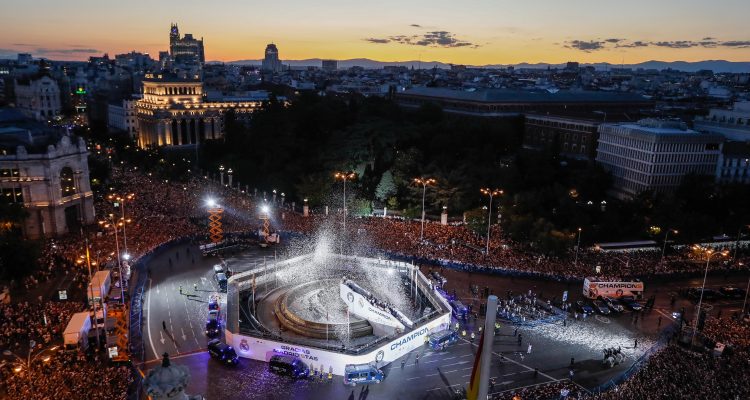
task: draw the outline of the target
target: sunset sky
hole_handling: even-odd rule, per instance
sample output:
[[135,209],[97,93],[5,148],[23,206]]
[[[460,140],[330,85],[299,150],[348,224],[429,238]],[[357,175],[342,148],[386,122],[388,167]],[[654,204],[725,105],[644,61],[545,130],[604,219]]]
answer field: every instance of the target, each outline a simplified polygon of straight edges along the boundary
[[551,0],[507,1],[503,0],[403,1],[318,0],[314,1],[188,0],[115,1],[87,0],[3,0],[0,9],[0,57],[8,58],[21,51],[52,59],[84,60],[93,55],[124,53],[133,50],[147,52],[156,58],[159,50],[167,50],[170,22],[177,22],[182,32],[205,38],[206,61],[225,61],[262,58],[265,43],[276,42],[282,59],[331,58],[337,59],[364,58],[386,61],[423,60],[475,65],[575,61],[586,62],[635,63],[649,60],[688,61],[715,59],[750,62],[750,0],[631,0],[627,1]]

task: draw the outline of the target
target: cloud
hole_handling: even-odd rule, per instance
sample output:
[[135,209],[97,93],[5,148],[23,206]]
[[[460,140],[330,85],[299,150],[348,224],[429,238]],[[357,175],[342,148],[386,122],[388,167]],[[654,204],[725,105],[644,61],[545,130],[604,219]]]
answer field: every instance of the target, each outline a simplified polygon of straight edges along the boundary
[[677,48],[679,49],[695,47],[700,45],[696,42],[684,40],[679,40],[677,41],[665,41],[651,42],[651,44],[658,47]]
[[32,44],[18,43],[13,43],[13,46],[26,47],[27,47],[36,46]]
[[38,48],[35,51],[36,54],[44,55],[55,54],[63,55],[84,54],[95,54],[102,53],[102,51],[96,49],[86,48],[61,49],[60,49]]
[[421,28],[422,26],[418,24],[410,24],[411,27]]
[[368,38],[362,39],[368,42],[377,44],[396,43],[408,45],[430,47],[456,48],[460,47],[477,48],[481,45],[474,43],[459,39],[453,33],[446,31],[432,31],[419,35],[396,35],[383,38]]
[[720,43],[721,46],[739,48],[745,48],[750,47],[750,40],[745,40],[741,41],[725,41]]
[[611,38],[600,40],[572,40],[564,43],[563,47],[580,50],[586,52],[605,50],[612,48],[628,48],[651,47],[658,47],[676,49],[728,47],[731,48],[750,48],[750,40],[721,41],[711,37],[704,37],[701,41],[687,40],[657,41],[646,41],[638,40],[634,41],[617,38]]
[[362,40],[364,40],[370,42],[370,43],[383,44],[391,42],[391,40],[386,38],[366,38]]
[[590,52],[605,49],[605,42],[599,41],[589,41],[577,40],[573,40],[565,43],[565,47],[571,48],[579,50],[586,52]]

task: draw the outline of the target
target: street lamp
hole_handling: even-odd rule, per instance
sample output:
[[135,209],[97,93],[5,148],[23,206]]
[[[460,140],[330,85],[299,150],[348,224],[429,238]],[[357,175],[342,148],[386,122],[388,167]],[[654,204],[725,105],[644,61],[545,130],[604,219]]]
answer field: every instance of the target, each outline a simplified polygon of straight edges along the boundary
[[[48,351],[52,352],[56,351],[59,347],[59,345],[54,345],[50,347],[40,350],[35,354],[33,354],[33,347],[36,346],[36,342],[32,340],[30,342],[30,347],[26,359],[7,349],[2,351],[2,354],[6,356],[12,356],[16,358],[17,367],[13,369],[15,373],[16,372],[20,372],[24,367],[30,371],[33,360],[34,361],[41,355]],[[47,362],[52,358],[48,356],[41,359],[45,362]]]
[[133,221],[125,218],[125,205],[126,201],[131,201],[135,198],[135,194],[131,193],[124,196],[121,196],[116,194],[112,194],[108,196],[109,200],[114,202],[116,208],[119,205],[121,208],[121,220],[123,224],[123,233],[124,251],[126,255],[128,252],[126,231],[125,228],[125,224]]
[[220,183],[223,187],[224,183],[224,175],[225,167],[222,165],[221,164],[219,168],[220,174]]
[[229,168],[227,172],[228,174],[228,185],[231,189],[232,185],[233,172],[232,168]]
[[665,256],[665,252],[668,240],[668,236],[670,232],[673,232],[675,235],[679,233],[678,230],[672,229],[667,229],[665,236],[661,258],[661,262],[663,262]]
[[577,268],[577,262],[580,245],[582,229],[580,226],[578,229],[578,236],[576,248],[574,264],[574,268]]
[[737,254],[741,237],[741,233],[742,229],[746,227],[750,227],[750,225],[741,225],[738,230],[737,239],[735,245],[733,257],[733,261],[736,261]]
[[703,280],[702,287],[697,310],[697,316],[695,321],[693,333],[691,337],[691,346],[692,346],[697,329],[698,324],[700,317],[703,295],[704,295],[705,287],[707,276],[708,269],[712,256],[718,255],[723,256],[727,256],[729,251],[716,252],[712,249],[708,249],[698,248],[705,251],[706,257],[706,265]]
[[488,219],[487,235],[486,242],[486,250],[485,254],[489,256],[490,233],[491,223],[492,205],[493,197],[498,195],[502,195],[504,191],[497,189],[481,188],[480,191],[483,195],[489,196]]
[[355,179],[357,175],[355,172],[350,171],[348,172],[336,172],[334,175],[335,180],[343,180],[343,227],[345,233],[346,231],[346,219],[347,215],[346,196],[346,182]]
[[116,251],[117,255],[118,268],[120,279],[121,298],[121,302],[124,306],[125,301],[124,296],[124,287],[125,281],[122,272],[121,254],[120,254],[118,234],[117,224],[114,219],[114,214],[108,214],[105,221],[99,221],[100,226],[107,228],[111,226],[114,230],[115,236]]
[[436,184],[437,181],[433,178],[428,178],[421,177],[415,178],[413,180],[415,184],[423,185],[422,208],[421,228],[420,237],[420,242],[422,242],[424,235],[425,213],[425,202],[426,188],[427,186]]

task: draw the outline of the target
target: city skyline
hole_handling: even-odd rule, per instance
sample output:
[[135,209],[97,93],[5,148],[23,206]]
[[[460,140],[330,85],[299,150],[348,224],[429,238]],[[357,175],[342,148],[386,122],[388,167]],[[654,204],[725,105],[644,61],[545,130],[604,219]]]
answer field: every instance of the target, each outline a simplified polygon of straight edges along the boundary
[[[45,0],[30,4],[11,0],[0,20],[0,57],[9,58],[20,52],[57,60],[83,60],[106,53],[113,55],[134,50],[148,53],[155,58],[160,50],[167,50],[169,23],[179,23],[181,31],[206,40],[206,61],[231,61],[263,58],[263,51],[267,43],[277,43],[281,60],[317,58],[343,59],[364,58],[388,62],[418,60],[473,65],[566,62],[632,64],[650,60],[669,61],[692,61],[709,60],[750,61],[750,37],[743,17],[750,8],[745,1],[723,0],[719,6],[698,1],[629,2],[627,9],[585,0],[562,4],[544,1],[533,4],[503,4],[499,2],[479,1],[468,7],[464,4],[445,1],[401,3],[386,1],[375,4],[353,4],[337,1],[307,2],[286,2],[282,4],[252,4],[231,0],[209,8],[194,1],[148,3],[140,1],[124,4],[100,4],[82,0],[60,3]],[[85,20],[75,11],[86,8]],[[31,18],[12,18],[20,15],[35,16]]]

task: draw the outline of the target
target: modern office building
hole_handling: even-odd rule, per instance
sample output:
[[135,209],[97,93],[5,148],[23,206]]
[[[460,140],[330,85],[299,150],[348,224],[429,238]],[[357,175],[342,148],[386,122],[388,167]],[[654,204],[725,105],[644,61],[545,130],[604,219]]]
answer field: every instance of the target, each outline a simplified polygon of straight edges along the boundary
[[322,60],[322,70],[325,71],[332,72],[337,70],[337,60],[329,59],[325,59],[327,60]]
[[85,142],[82,138],[70,135],[63,131],[50,129],[39,123],[34,123],[16,109],[8,108],[0,108],[0,193],[8,202],[22,204],[29,214],[22,227],[24,235],[29,238],[60,235],[74,230],[81,224],[89,224],[94,222],[95,218],[92,193],[89,182],[88,153]]
[[272,44],[268,44],[265,50],[265,56],[262,62],[261,70],[268,72],[279,72],[282,70],[282,66],[281,62],[279,58],[278,50],[275,44],[271,43]]
[[718,134],[702,133],[689,129],[683,122],[646,119],[634,123],[603,124],[599,126],[599,135],[596,161],[611,173],[613,178],[612,194],[623,199],[632,198],[645,191],[662,192],[671,191],[679,185],[686,174],[692,173],[714,176],[724,138]]

